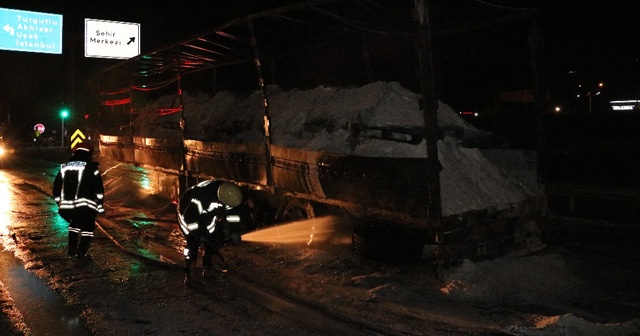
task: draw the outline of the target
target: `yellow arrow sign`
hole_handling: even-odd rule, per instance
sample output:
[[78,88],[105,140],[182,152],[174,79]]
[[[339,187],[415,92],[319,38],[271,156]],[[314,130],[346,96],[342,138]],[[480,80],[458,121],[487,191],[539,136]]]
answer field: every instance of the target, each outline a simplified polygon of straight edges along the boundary
[[82,142],[86,138],[84,134],[78,129],[73,134],[70,139],[71,141],[71,149],[75,148],[76,145]]

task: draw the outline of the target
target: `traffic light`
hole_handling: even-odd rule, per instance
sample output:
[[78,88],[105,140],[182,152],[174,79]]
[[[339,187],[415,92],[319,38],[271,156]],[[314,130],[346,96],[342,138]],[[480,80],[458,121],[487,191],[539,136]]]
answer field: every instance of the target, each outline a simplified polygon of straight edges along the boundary
[[65,119],[69,116],[69,109],[67,108],[63,108],[60,110],[61,124],[61,148],[64,148],[65,130],[64,123]]

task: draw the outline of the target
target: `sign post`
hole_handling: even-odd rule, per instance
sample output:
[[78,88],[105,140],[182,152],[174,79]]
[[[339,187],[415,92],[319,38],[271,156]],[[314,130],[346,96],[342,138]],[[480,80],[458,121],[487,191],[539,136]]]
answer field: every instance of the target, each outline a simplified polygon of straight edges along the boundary
[[60,113],[61,121],[61,148],[64,148],[64,135],[65,137],[64,122],[65,118],[67,117],[69,113],[67,109],[63,109]]

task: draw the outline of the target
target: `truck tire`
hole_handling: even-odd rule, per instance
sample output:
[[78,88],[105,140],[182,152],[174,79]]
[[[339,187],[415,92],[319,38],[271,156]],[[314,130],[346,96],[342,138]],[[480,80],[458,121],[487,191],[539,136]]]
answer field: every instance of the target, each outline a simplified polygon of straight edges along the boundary
[[352,237],[352,246],[355,253],[365,258],[386,262],[398,264],[415,262],[421,259],[426,236],[418,232],[390,224],[372,221],[368,221],[363,223],[359,223],[354,229]]
[[280,217],[280,220],[284,222],[289,222],[307,219],[315,218],[315,212],[312,204],[305,200],[296,199],[292,199],[287,202],[284,208]]

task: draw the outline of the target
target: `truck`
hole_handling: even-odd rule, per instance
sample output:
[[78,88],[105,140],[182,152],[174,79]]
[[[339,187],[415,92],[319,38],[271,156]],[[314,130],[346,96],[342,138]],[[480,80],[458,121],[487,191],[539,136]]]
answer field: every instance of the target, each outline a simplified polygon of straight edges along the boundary
[[[148,168],[160,194],[176,200],[185,189],[205,178],[233,182],[246,192],[244,230],[336,213],[356,221],[352,243],[355,253],[368,257],[404,261],[425,259],[451,261],[491,255],[536,230],[528,229],[544,208],[544,193],[538,178],[536,151],[477,147],[496,136],[476,128],[459,117],[451,107],[435,98],[426,1],[417,1],[409,11],[396,7],[391,11],[380,2],[342,1],[309,1],[250,14],[192,38],[128,60],[104,70],[100,80],[102,103],[99,119],[99,149],[102,156]],[[392,27],[382,27],[379,22],[401,23]],[[387,70],[391,65],[402,66],[391,74]],[[411,62],[407,61],[407,48],[413,49]]]

